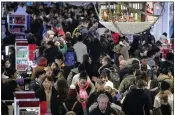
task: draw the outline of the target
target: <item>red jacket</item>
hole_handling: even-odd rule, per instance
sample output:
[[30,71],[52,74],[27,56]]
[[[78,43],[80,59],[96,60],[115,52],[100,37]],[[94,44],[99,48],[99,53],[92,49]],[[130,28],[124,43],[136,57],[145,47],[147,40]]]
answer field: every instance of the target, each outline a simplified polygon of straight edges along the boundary
[[63,29],[58,30],[55,28],[54,27],[53,31],[58,34],[59,37],[60,35],[63,36],[64,40],[65,38],[65,31],[64,33]]

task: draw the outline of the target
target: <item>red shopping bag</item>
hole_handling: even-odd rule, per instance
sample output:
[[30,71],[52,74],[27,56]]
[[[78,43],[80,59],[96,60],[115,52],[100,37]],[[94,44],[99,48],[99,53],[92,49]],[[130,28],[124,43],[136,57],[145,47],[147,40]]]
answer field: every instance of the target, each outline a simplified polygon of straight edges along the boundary
[[40,101],[40,111],[41,115],[45,115],[47,112],[47,102],[46,101],[42,101],[41,103]]

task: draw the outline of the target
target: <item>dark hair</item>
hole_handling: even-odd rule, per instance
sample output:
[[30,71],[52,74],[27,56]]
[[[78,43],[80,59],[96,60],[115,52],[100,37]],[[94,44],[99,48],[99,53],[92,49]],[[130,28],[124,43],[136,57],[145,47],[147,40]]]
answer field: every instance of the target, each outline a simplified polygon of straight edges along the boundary
[[60,69],[59,68],[55,68],[55,70],[54,68],[52,73],[53,77],[56,77],[60,71]]
[[120,64],[119,60],[118,60],[121,55],[124,56],[120,53],[118,53],[116,58],[115,59],[116,65],[119,66]]
[[141,75],[141,71],[138,69],[136,69],[136,76],[140,76]]
[[107,69],[103,69],[100,76],[102,78],[106,78],[106,76],[109,80],[110,78],[110,71]]
[[85,67],[84,64],[79,64],[78,69],[79,74],[81,71],[85,71]]
[[42,84],[47,78],[48,81],[53,82],[53,81],[52,77],[48,76],[45,76],[42,81]]
[[137,85],[138,88],[142,88],[146,86],[145,81],[141,79],[139,79],[136,81]]
[[140,76],[139,76],[142,80],[147,81],[148,81],[148,76],[146,71],[141,71]]
[[55,67],[58,68],[58,64],[56,62],[52,62],[47,65],[51,66],[53,63],[57,66]]
[[136,69],[140,69],[140,67],[139,63],[134,63],[133,65],[132,63],[132,67]]
[[108,55],[104,52],[102,52],[101,51],[100,56],[104,57]]
[[77,39],[79,42],[83,41],[83,36],[81,35],[79,35]]
[[174,59],[174,54],[170,52],[168,54],[167,52],[166,59],[166,60],[173,61]]
[[83,19],[82,22],[84,24],[89,23],[89,21],[85,19]]
[[85,63],[89,62],[89,56],[90,55],[86,54],[84,55],[83,56],[83,62]]
[[45,76],[42,80],[42,81],[41,85],[42,83],[41,88],[44,89],[43,83],[46,79],[51,82],[53,82],[53,81],[52,77],[48,76]]
[[167,33],[165,31],[162,35],[166,36],[167,38]]
[[137,70],[139,65],[137,64],[132,65],[129,69],[128,74],[132,74]]
[[75,64],[75,68],[78,68],[81,63],[80,62],[76,62]]
[[54,46],[54,42],[53,41],[49,41],[47,44],[47,45]]
[[162,67],[161,69],[160,67],[160,73],[167,75],[170,70],[171,72],[170,68],[166,67]]
[[161,90],[168,90],[170,88],[170,84],[168,82],[164,81],[162,81],[161,84]]
[[60,55],[55,59],[62,60],[63,62],[64,58],[63,60],[63,55]]
[[155,53],[153,50],[148,50],[147,55],[149,57],[153,56]]
[[8,68],[4,74],[5,75],[9,77],[10,78],[15,77],[13,75],[15,74],[16,70],[15,68]]
[[100,22],[97,20],[93,20],[93,24],[98,23]]
[[68,90],[69,88],[67,82],[64,78],[59,78],[57,81],[57,91],[60,99],[61,98],[66,98],[68,94]]
[[15,48],[13,47],[9,47],[9,50],[13,50],[11,51],[15,52]]
[[79,80],[80,79],[88,80],[87,79],[87,73],[84,71],[80,72]]
[[151,80],[150,86],[150,90],[151,89],[155,88],[159,86],[159,82],[156,80]]
[[17,82],[14,80],[9,80],[8,83],[9,84],[12,86],[12,89],[14,92],[17,87]]
[[6,36],[10,36],[10,32],[8,31],[6,31],[5,34]]
[[47,72],[44,70],[39,70],[41,71],[36,71],[35,73],[35,77],[38,78],[39,78],[39,76]]

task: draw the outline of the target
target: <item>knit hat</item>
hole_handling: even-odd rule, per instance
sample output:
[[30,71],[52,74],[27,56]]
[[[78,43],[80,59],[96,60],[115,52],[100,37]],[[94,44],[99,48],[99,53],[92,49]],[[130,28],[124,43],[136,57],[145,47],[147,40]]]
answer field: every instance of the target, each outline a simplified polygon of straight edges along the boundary
[[70,85],[70,87],[68,93],[68,97],[71,98],[76,98],[77,97],[77,93],[75,85]]
[[106,82],[104,87],[111,87],[113,89],[114,87],[113,83],[111,81],[107,81],[109,82]]
[[43,57],[40,57],[38,63],[39,66],[47,66],[47,59]]
[[56,27],[61,27],[61,24],[57,24]]

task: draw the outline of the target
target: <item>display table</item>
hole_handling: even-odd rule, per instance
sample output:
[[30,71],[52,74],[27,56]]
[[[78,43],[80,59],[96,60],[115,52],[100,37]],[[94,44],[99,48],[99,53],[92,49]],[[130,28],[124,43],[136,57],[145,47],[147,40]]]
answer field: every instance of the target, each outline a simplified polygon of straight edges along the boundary
[[14,105],[14,115],[30,115],[28,114],[33,115],[40,115],[40,103],[39,99],[35,98],[35,92],[33,91],[17,91],[15,92]]

